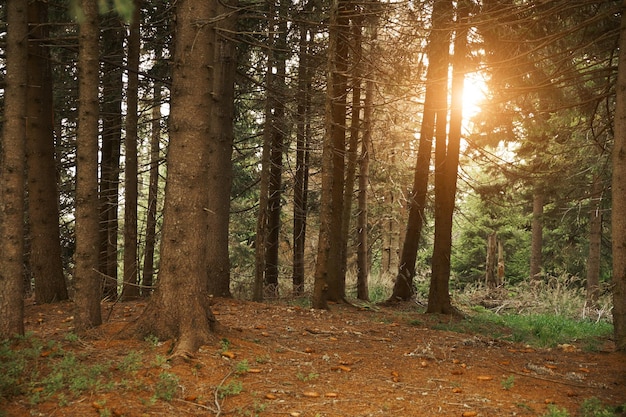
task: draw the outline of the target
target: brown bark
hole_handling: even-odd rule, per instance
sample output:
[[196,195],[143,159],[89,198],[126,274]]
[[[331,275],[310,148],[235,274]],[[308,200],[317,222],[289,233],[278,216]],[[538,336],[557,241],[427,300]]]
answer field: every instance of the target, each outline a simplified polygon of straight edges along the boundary
[[150,171],[149,180],[148,201],[145,238],[144,259],[142,279],[142,296],[149,296],[152,292],[153,278],[155,270],[154,261],[154,256],[156,241],[156,222],[159,175],[160,148],[161,126],[161,113],[160,109],[161,101],[161,85],[157,82],[154,86],[153,90],[151,134],[150,141]]
[[300,296],[304,293],[306,228],[307,208],[308,182],[310,124],[309,119],[310,108],[311,72],[309,66],[309,41],[307,37],[309,31],[306,19],[302,19],[300,30],[298,76],[297,112],[296,153],[296,170],[294,178],[293,241],[294,242],[292,283],[294,296]]
[[30,2],[28,7],[29,21],[32,25],[29,36],[27,107],[27,122],[26,126],[27,136],[30,140],[26,141],[26,153],[28,170],[28,214],[30,229],[30,248],[29,263],[35,286],[35,299],[38,304],[66,300],[68,293],[62,264],[59,219],[59,199],[55,158],[52,83],[52,75],[48,48],[43,44],[49,37],[49,30],[47,24],[48,6],[46,1],[37,0]]
[[231,161],[233,141],[234,98],[234,86],[237,62],[236,57],[236,43],[231,37],[236,30],[237,14],[233,12],[236,6],[234,0],[229,3],[217,2],[217,15],[226,17],[217,23],[217,31],[213,85],[212,140],[210,141],[209,164],[212,167],[207,185],[210,197],[207,208],[208,227],[212,232],[207,248],[208,291],[215,296],[230,297],[229,227],[230,207],[230,196],[232,180],[232,165]]
[[138,135],[138,90],[139,80],[138,76],[140,52],[140,0],[135,0],[135,6],[128,39],[127,105],[126,126],[125,149],[125,170],[124,251],[123,255],[124,261],[122,298],[126,300],[139,298],[140,294],[138,278],[138,248],[137,225],[138,175],[137,149]]
[[533,208],[531,230],[531,248],[530,271],[530,280],[536,280],[541,279],[542,250],[543,222],[543,216],[544,196],[542,191],[536,188],[533,195]]
[[[616,94],[615,125],[614,131],[615,139],[612,157],[612,245],[613,265],[613,317],[615,341],[618,349],[626,352],[626,13],[623,13],[621,18],[618,75]],[[626,9],[626,0],[622,6]]]
[[118,206],[119,200],[118,193],[120,177],[120,151],[122,131],[122,123],[123,67],[125,30],[122,23],[116,12],[112,11],[108,13],[103,20],[102,35],[103,55],[104,61],[102,65],[102,105],[101,109],[102,129],[101,169],[100,188],[100,270],[105,275],[103,297],[117,297],[118,257]]
[[78,79],[79,85],[79,98],[76,164],[76,184],[75,231],[76,235],[75,268],[73,278],[75,293],[75,327],[78,332],[101,324],[102,320],[100,307],[101,289],[101,280],[98,273],[99,245],[98,186],[98,122],[99,106],[98,97],[99,73],[98,10],[96,2],[92,0],[81,0],[81,6],[84,17],[80,24],[79,31]]
[[6,49],[6,69],[4,99],[4,117],[0,155],[0,330],[0,340],[24,333],[23,317],[24,313],[23,293],[24,219],[25,152],[26,132],[25,126],[26,102],[28,35],[27,12],[28,2],[24,0],[13,0],[6,7],[7,26]]
[[497,252],[497,234],[494,232],[488,236],[487,243],[486,265],[485,280],[486,285],[491,289],[496,288],[498,284],[497,281],[498,277],[497,272],[496,262]]
[[[458,25],[455,36],[451,102],[450,123],[449,132],[446,138],[447,111],[441,110],[447,107],[445,100],[440,100],[435,104],[437,112],[435,162],[435,233],[427,313],[435,313],[450,314],[454,313],[449,292],[450,266],[450,260],[452,244],[452,232],[461,136],[463,103],[462,98],[466,68],[467,40],[468,31],[465,21],[468,12],[464,4],[458,4],[457,21]],[[444,20],[447,12],[452,10],[452,3],[446,1],[441,15]]]
[[207,24],[215,19],[216,1],[196,0],[182,0],[176,3],[176,32],[171,89],[170,132],[162,243],[158,286],[149,301],[145,311],[129,330],[139,337],[152,334],[161,339],[177,339],[173,356],[186,355],[211,339],[215,321],[209,305],[206,264],[207,242],[211,233],[207,228],[207,216],[208,190],[206,182],[213,167],[209,167],[207,138],[212,141],[210,121],[212,102],[208,93],[212,88],[212,67],[214,62],[215,42],[214,25]]
[[446,84],[443,80],[447,80],[449,34],[444,29],[447,21],[441,18],[442,10],[445,6],[442,1],[437,1],[433,10],[433,28],[429,36],[428,54],[429,62],[424,101],[424,105],[417,158],[414,173],[413,186],[409,202],[409,210],[407,226],[399,264],[399,271],[395,281],[393,291],[389,301],[408,300],[413,296],[413,279],[415,275],[415,267],[424,219],[424,212],[428,187],[430,164],[435,126],[435,118],[436,102],[446,96]]
[[328,308],[327,301],[339,301],[345,298],[345,289],[340,278],[341,270],[341,239],[344,186],[346,119],[346,108],[347,92],[346,77],[348,52],[349,22],[349,5],[347,0],[340,0],[334,4],[331,12],[329,42],[329,79],[326,103],[326,123],[322,159],[322,185],[320,206],[320,228],[318,246],[318,254],[315,272],[314,290],[312,303],[314,308]]
[[589,245],[587,262],[586,281],[586,298],[589,305],[596,306],[599,296],[600,272],[602,229],[602,213],[601,209],[603,186],[600,176],[596,175],[593,179],[589,223]]

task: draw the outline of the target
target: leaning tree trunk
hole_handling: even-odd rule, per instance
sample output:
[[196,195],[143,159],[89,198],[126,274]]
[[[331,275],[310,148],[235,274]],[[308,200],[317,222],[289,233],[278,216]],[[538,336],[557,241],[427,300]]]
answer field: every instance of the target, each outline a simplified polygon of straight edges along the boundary
[[73,278],[75,293],[75,327],[78,332],[101,324],[102,320],[100,304],[101,292],[101,281],[98,272],[99,248],[98,183],[98,124],[99,104],[98,100],[99,58],[99,37],[97,4],[92,0],[82,0],[81,5],[84,17],[80,24],[78,66],[79,97],[76,163],[76,188],[75,227],[76,233],[75,266]]
[[[615,140],[612,158],[612,244],[613,266],[613,318],[615,339],[618,350],[626,351],[626,13],[622,13],[620,33],[620,45],[616,94],[615,125]],[[626,8],[626,1],[623,1],[624,8]]]
[[125,198],[124,225],[123,282],[122,296],[124,300],[135,299],[140,296],[138,273],[138,247],[137,224],[138,188],[138,167],[137,156],[138,128],[138,93],[139,79],[138,75],[140,54],[140,1],[136,0],[128,41],[128,73],[126,129],[125,148]]
[[4,104],[5,108],[2,136],[2,144],[0,161],[0,340],[24,333],[23,317],[24,313],[23,292],[24,218],[25,152],[26,132],[25,128],[26,102],[28,34],[27,14],[28,2],[24,0],[13,0],[6,7],[8,30],[6,40],[6,67]]
[[27,138],[26,146],[28,173],[28,217],[30,228],[30,251],[29,262],[35,285],[35,301],[39,304],[64,300],[69,298],[63,270],[61,250],[59,219],[59,199],[54,144],[53,89],[49,50],[44,44],[49,39],[49,28],[46,23],[48,18],[48,2],[37,0],[29,3],[29,21],[32,25],[29,38],[27,108]]
[[211,96],[205,93],[213,88],[210,70],[214,65],[216,0],[180,0],[176,5],[176,35],[171,88],[170,133],[164,215],[159,284],[149,301],[145,311],[129,330],[141,339],[150,333],[161,339],[177,339],[174,356],[187,355],[211,339],[216,319],[210,311],[206,264],[207,240],[212,233],[208,228],[206,209],[209,197],[206,181],[214,167],[209,167],[209,148],[206,139],[215,140],[210,136]]

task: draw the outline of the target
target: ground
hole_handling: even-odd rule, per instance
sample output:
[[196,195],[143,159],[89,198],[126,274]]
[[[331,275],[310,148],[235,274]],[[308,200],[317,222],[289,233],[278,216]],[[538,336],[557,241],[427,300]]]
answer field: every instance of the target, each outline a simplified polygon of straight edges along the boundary
[[[579,415],[581,404],[594,398],[607,405],[626,404],[626,355],[616,352],[610,340],[601,340],[592,352],[584,351],[575,342],[549,349],[541,349],[494,339],[487,335],[458,333],[433,329],[456,318],[421,314],[422,308],[413,302],[392,307],[331,305],[331,311],[320,311],[286,304],[265,304],[217,298],[212,306],[221,327],[213,344],[207,345],[186,361],[166,362],[172,341],[144,340],[119,340],[115,335],[143,310],[145,302],[103,304],[104,325],[80,338],[72,337],[72,304],[66,303],[39,306],[27,302],[26,313],[27,329],[45,340],[59,340],[51,353],[42,349],[40,362],[53,357],[55,349],[75,353],[83,365],[99,363],[106,364],[101,370],[108,382],[83,391],[60,387],[49,396],[35,396],[28,392],[0,401],[0,416],[303,416],[531,416],[558,415],[556,410],[568,410],[570,416]],[[34,385],[32,391],[48,389]]]

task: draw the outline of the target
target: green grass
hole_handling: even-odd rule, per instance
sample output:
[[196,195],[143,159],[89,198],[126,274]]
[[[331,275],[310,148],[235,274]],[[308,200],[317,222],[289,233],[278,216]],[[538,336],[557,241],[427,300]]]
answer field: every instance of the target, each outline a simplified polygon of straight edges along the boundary
[[559,315],[543,314],[507,314],[499,315],[480,307],[475,307],[473,312],[464,320],[452,320],[448,323],[440,323],[432,326],[436,329],[468,333],[476,333],[488,335],[494,338],[499,338],[532,345],[538,347],[553,347],[560,344],[576,341],[591,350],[596,346],[598,338],[608,337],[613,331],[612,325],[603,321],[598,322],[586,320],[577,320]]

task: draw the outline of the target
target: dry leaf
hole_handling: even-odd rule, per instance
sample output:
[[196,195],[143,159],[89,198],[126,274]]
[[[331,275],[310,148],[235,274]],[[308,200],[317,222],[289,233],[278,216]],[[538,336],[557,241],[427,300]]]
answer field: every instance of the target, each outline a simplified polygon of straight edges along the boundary
[[477,416],[477,412],[475,411],[467,411],[462,413],[462,417],[473,417]]
[[452,370],[451,373],[453,375],[463,375],[464,373],[464,371],[462,370]]
[[491,376],[482,375],[477,377],[477,380],[482,381],[489,381],[493,380],[493,377]]
[[252,368],[248,370],[248,374],[249,373],[257,374],[262,372],[261,369],[257,368]]
[[313,353],[315,352],[314,349],[313,349],[309,347],[308,347],[304,349],[305,353]]
[[271,393],[269,393],[265,395],[265,398],[271,400],[273,400],[277,398],[277,396]]
[[304,391],[303,394],[304,397],[311,398],[316,398],[320,397],[320,394],[318,392],[312,391]]
[[184,397],[184,400],[190,402],[195,402],[197,398],[197,395],[189,395]]
[[462,393],[462,389],[458,387],[456,387],[452,389],[452,392],[455,393]]
[[235,354],[234,352],[230,351],[223,351],[225,352],[221,352],[221,356],[224,357],[231,359],[234,359],[236,355]]
[[325,393],[325,397],[332,398],[337,398],[338,396],[338,394],[334,392],[327,392],[329,393]]

